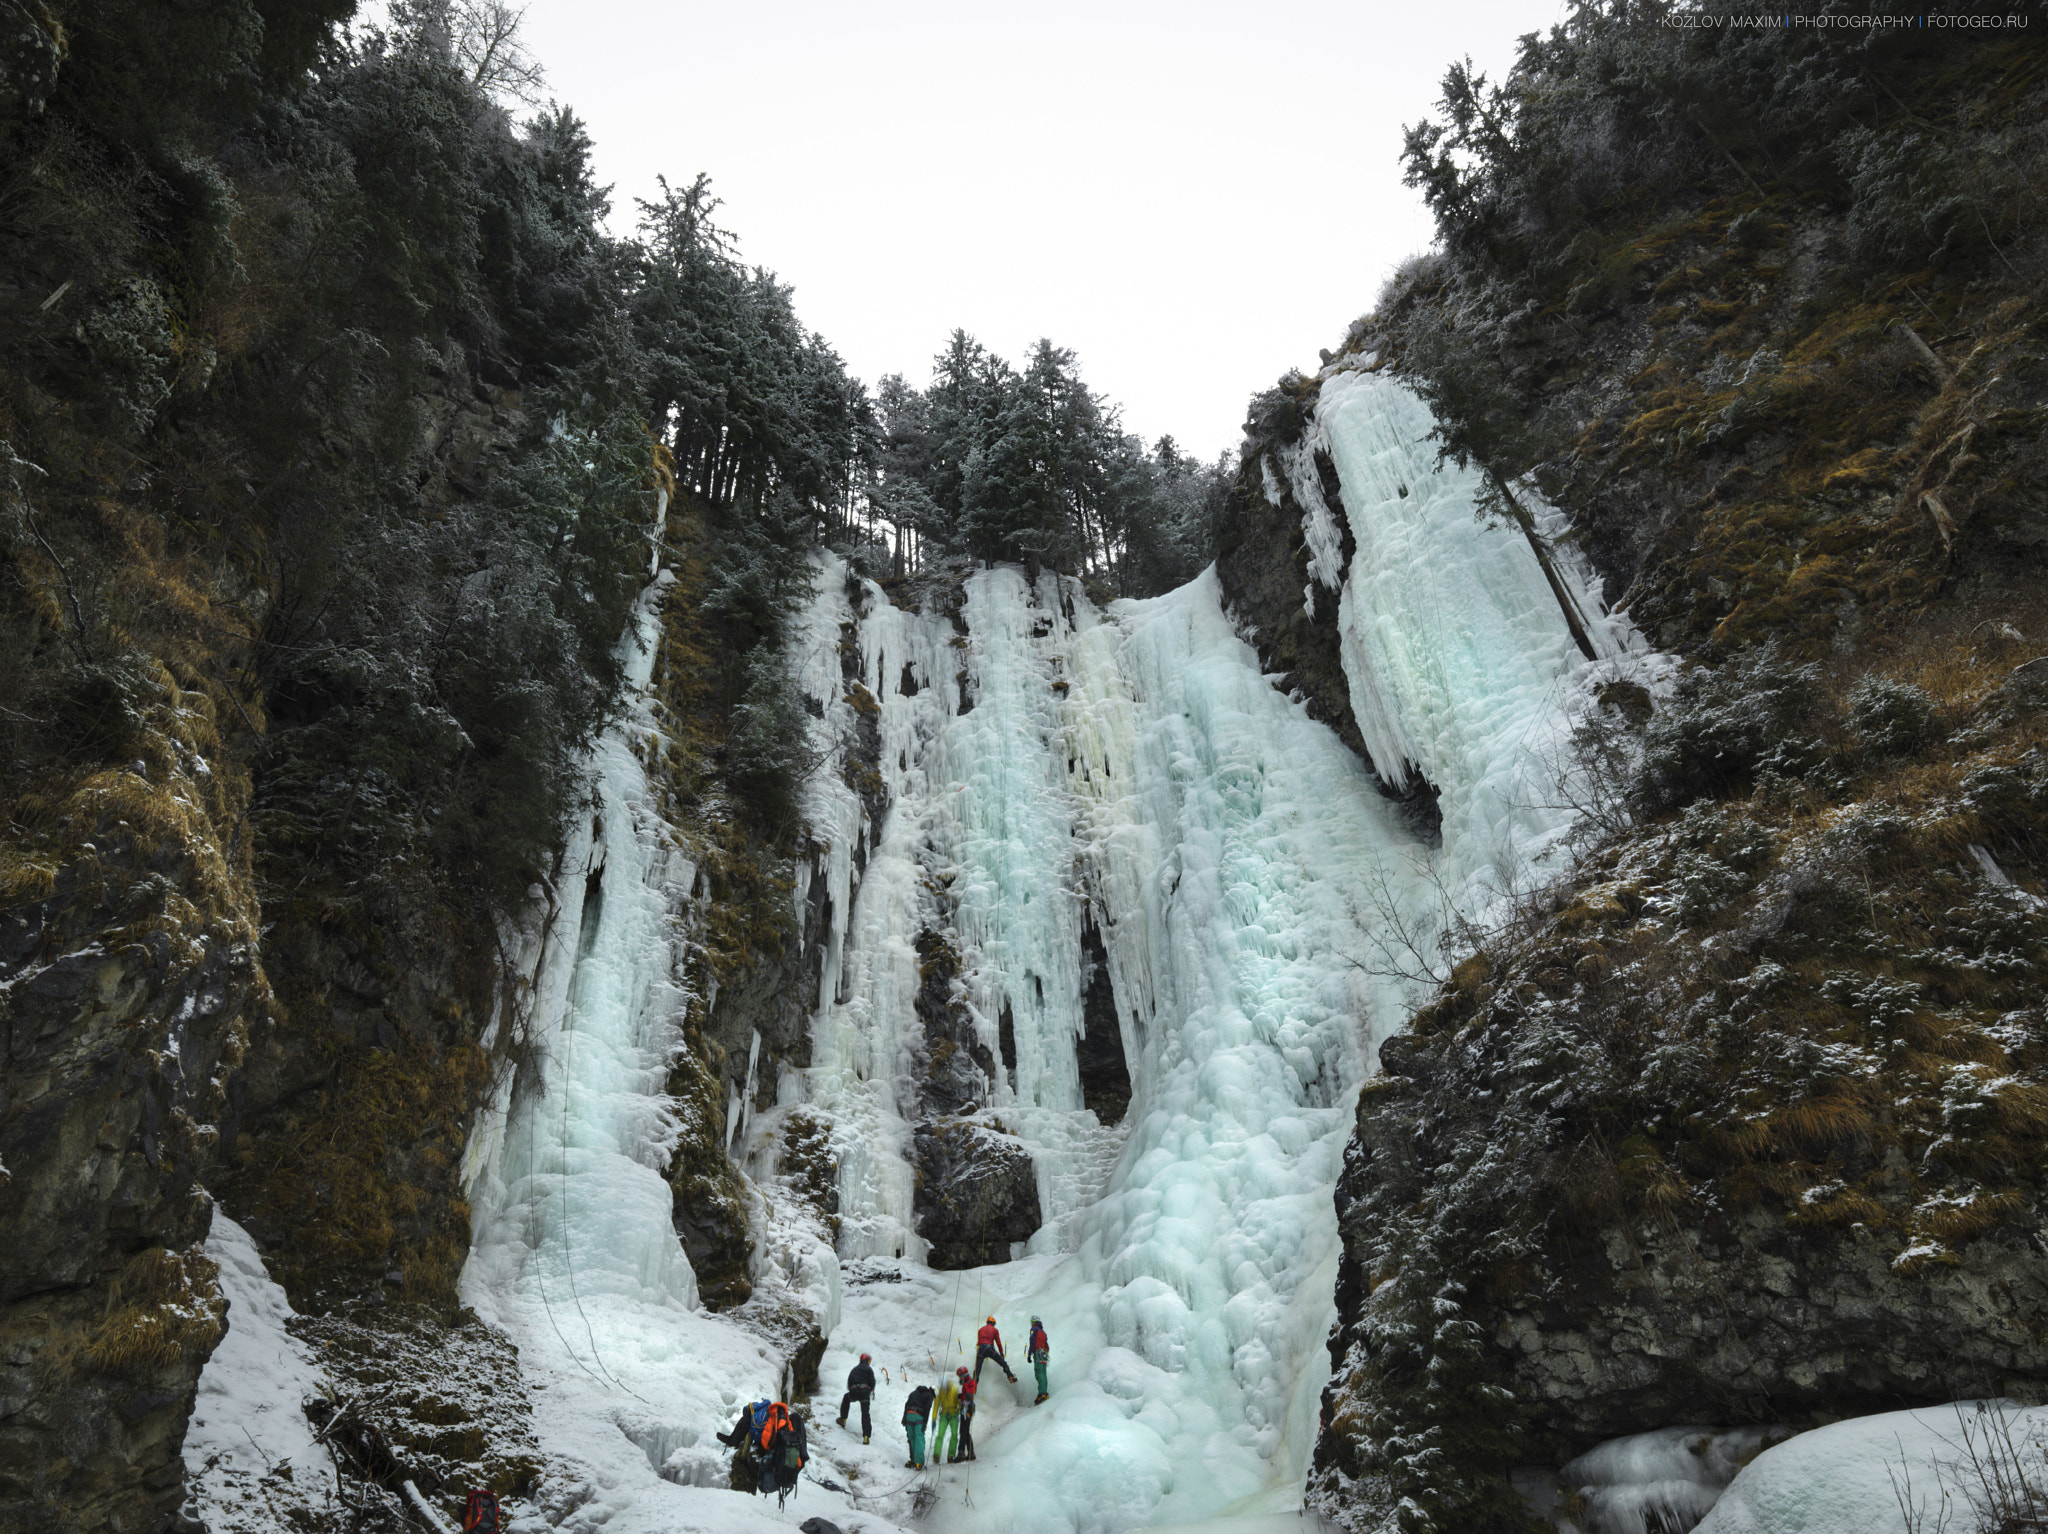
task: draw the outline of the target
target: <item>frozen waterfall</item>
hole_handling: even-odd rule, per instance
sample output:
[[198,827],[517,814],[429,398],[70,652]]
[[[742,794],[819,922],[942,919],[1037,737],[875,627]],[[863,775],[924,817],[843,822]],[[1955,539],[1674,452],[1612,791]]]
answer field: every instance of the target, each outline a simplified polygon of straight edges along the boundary
[[[1213,571],[1168,596],[1096,608],[1074,579],[1001,567],[968,574],[956,610],[905,611],[835,557],[820,556],[816,596],[797,620],[794,662],[833,762],[866,739],[884,792],[861,795],[829,764],[806,790],[829,919],[809,1068],[786,1075],[733,1147],[756,1174],[772,1170],[780,1122],[797,1105],[828,1124],[840,1195],[838,1247],[799,1260],[786,1280],[836,1330],[823,1364],[827,1390],[864,1349],[885,1369],[875,1445],[840,1444],[827,1411],[813,1412],[814,1441],[869,1516],[911,1516],[895,1422],[906,1387],[971,1360],[974,1324],[996,1312],[1020,1367],[1026,1317],[1042,1315],[1054,1339],[1049,1402],[997,1378],[982,1391],[978,1462],[929,1473],[950,1528],[1095,1533],[1297,1508],[1325,1381],[1338,1241],[1331,1192],[1374,1050],[1417,999],[1396,950],[1430,943],[1451,909],[1478,918],[1563,829],[1549,775],[1590,676],[1525,538],[1476,518],[1472,477],[1437,466],[1425,408],[1391,379],[1342,373],[1327,380],[1309,441],[1276,467],[1306,508],[1312,579],[1336,597],[1344,662],[1370,765],[1275,687],[1224,609]],[[694,874],[658,821],[635,744],[655,728],[642,710],[600,745],[597,811],[571,848],[538,967],[529,1068],[478,1126],[475,1245],[464,1296],[512,1331],[550,1391],[543,1439],[591,1475],[591,1517],[662,1506],[659,1477],[708,1487],[723,1475],[711,1439],[739,1400],[777,1388],[776,1361],[734,1323],[699,1312],[660,1171],[674,1124],[662,1084],[681,1006],[675,954]],[[1044,1224],[1005,1264],[956,1273],[926,1267],[912,1150],[927,1062],[920,935],[959,956],[954,992],[990,1070],[983,1113],[1030,1152]],[[1086,927],[1101,935],[1133,1097],[1122,1124],[1103,1125],[1082,1101]],[[1442,846],[1427,844],[1381,785],[1420,772],[1442,796]],[[1320,448],[1337,466],[1342,504],[1327,504],[1307,456]],[[658,590],[628,642],[644,683]],[[1596,618],[1599,644],[1620,651],[1619,626]],[[1356,546],[1344,569],[1338,518]]]
[[[533,1426],[559,1474],[584,1478],[569,1526],[744,1528],[739,1521],[690,1523],[691,1487],[725,1486],[726,1454],[712,1439],[734,1419],[737,1403],[782,1390],[784,1359],[752,1333],[700,1311],[695,1278],[673,1230],[671,1189],[661,1173],[676,1139],[675,1107],[665,1088],[687,998],[680,985],[682,939],[695,872],[661,818],[641,756],[657,729],[645,699],[666,581],[650,584],[623,645],[630,709],[594,748],[595,802],[567,844],[550,918],[532,937],[533,994],[518,1076],[505,1079],[472,1138],[473,1247],[462,1278],[462,1299],[513,1337],[539,1402]],[[822,1248],[807,1266],[811,1303],[828,1326],[836,1319],[837,1262]]]
[[[1000,1301],[1016,1326],[1037,1312],[1057,1338],[1051,1402],[1016,1412],[999,1392],[960,1519],[973,1529],[1117,1529],[1295,1507],[1316,1429],[1337,1250],[1331,1191],[1373,1048],[1416,1000],[1398,946],[1429,943],[1451,909],[1475,919],[1542,860],[1563,824],[1552,777],[1586,667],[1525,537],[1475,516],[1475,476],[1437,466],[1425,408],[1391,379],[1344,373],[1327,384],[1311,444],[1331,452],[1344,488],[1340,507],[1284,466],[1309,505],[1313,573],[1335,585],[1354,706],[1382,777],[1422,772],[1442,794],[1443,846],[1431,849],[1336,736],[1276,690],[1222,610],[1213,572],[1168,596],[1095,610],[1074,580],[999,567],[969,576],[960,615],[907,613],[830,561],[799,654],[808,693],[825,704],[820,744],[850,738],[857,708],[876,710],[889,806],[878,825],[836,776],[814,784],[813,823],[832,846],[830,901],[849,920],[829,957],[805,1097],[834,1121],[846,1258],[919,1257],[909,1151],[922,1055],[916,934],[940,929],[960,947],[965,998],[989,1055],[1001,1056],[999,1018],[1011,1017],[1015,1068],[996,1070],[988,1109],[1031,1150],[1046,1223],[1016,1264],[938,1281],[920,1316],[849,1296],[849,1331],[826,1365],[882,1337],[885,1359],[971,1361],[972,1314]],[[1103,934],[1135,1094],[1124,1126],[1101,1126],[1080,1104],[1073,1057],[1081,1022],[1080,931],[1087,919]],[[1336,516],[1348,518],[1357,553],[1340,569]],[[850,652],[865,697],[849,702],[841,680]],[[1617,625],[1600,624],[1600,643],[1621,649]]]

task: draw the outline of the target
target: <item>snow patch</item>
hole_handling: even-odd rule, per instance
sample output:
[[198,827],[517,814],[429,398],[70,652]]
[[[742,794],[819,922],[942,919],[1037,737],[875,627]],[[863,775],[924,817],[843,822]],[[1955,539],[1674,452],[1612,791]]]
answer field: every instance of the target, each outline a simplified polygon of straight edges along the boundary
[[2037,1517],[2048,1508],[2048,1473],[2042,1453],[2048,1445],[2048,1409],[1994,1399],[1853,1418],[1801,1434],[1763,1453],[1739,1474],[1697,1529],[1696,1534],[1910,1534],[1914,1529],[1994,1527],[1985,1481],[1974,1463],[1996,1462],[2008,1481],[2031,1490],[2032,1502],[2008,1509]]
[[193,1513],[216,1534],[268,1531],[281,1525],[278,1506],[319,1508],[330,1505],[336,1487],[332,1462],[303,1412],[304,1402],[329,1393],[309,1349],[285,1329],[293,1311],[283,1290],[270,1278],[254,1242],[245,1229],[216,1207],[205,1251],[220,1267],[220,1285],[228,1300],[228,1330],[202,1372],[183,1450]]

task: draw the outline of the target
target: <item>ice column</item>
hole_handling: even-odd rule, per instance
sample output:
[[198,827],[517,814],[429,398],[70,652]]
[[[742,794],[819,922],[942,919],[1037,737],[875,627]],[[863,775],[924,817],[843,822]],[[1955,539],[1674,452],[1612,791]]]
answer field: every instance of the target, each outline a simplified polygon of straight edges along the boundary
[[[1335,461],[1356,546],[1340,600],[1341,649],[1354,714],[1380,777],[1400,789],[1417,770],[1439,791],[1449,882],[1490,892],[1511,886],[1565,822],[1557,786],[1568,719],[1565,694],[1583,666],[1548,584],[1523,532],[1479,517],[1480,472],[1438,461],[1433,417],[1420,399],[1388,375],[1345,371],[1325,380],[1312,433]],[[1583,612],[1600,610],[1577,563],[1559,550],[1559,570]],[[1624,647],[1618,625],[1602,618],[1593,623],[1594,644],[1607,653]],[[1545,533],[1557,532],[1558,515],[1532,494],[1528,498]]]

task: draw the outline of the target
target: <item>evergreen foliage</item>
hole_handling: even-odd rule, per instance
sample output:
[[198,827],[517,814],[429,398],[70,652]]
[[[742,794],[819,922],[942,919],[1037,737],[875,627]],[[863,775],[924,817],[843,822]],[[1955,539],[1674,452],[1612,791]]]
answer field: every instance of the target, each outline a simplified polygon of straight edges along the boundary
[[806,734],[780,652],[820,541],[895,538],[899,570],[919,542],[1087,572],[1139,593],[1184,581],[1203,564],[1222,471],[1128,435],[1063,350],[1041,342],[1020,372],[957,333],[925,393],[887,379],[873,401],[771,272],[743,262],[705,175],[639,203],[636,238],[614,238],[585,128],[567,107],[538,100],[544,79],[501,0],[400,0],[384,24],[347,28],[347,0],[245,0],[171,13],[124,3],[8,7],[21,24],[0,109],[0,344],[6,676],[0,680],[0,769],[11,775],[126,759],[160,660],[246,729],[235,749],[254,772],[257,867],[273,890],[315,884],[343,903],[408,869],[478,910],[507,909],[547,866],[582,751],[616,702],[626,614],[648,571],[658,487],[693,499],[706,532],[702,611],[714,638],[709,700],[732,721],[720,771],[767,827],[788,825]]
[[1048,566],[1106,580],[1119,594],[1146,595],[1170,589],[1197,574],[1212,556],[1214,519],[1235,468],[1229,454],[1210,465],[1183,454],[1170,436],[1151,446],[1122,429],[1118,410],[1083,383],[1073,352],[1040,339],[1021,372],[958,329],[934,360],[931,383],[921,392],[896,374],[882,380],[877,392],[877,479],[871,498],[890,520],[928,542],[986,559]]
[[[1448,455],[1482,463],[1509,482],[1533,471],[1551,494],[1565,494],[1574,468],[1567,435],[1521,403],[1528,353],[1650,294],[1652,264],[1674,237],[1658,220],[1718,192],[1762,203],[1725,231],[1731,246],[1756,251],[1783,233],[1792,207],[1840,209],[1846,216],[1847,277],[1866,279],[2002,255],[2036,218],[2035,168],[2043,151],[2038,125],[1985,129],[1967,116],[1944,125],[1938,105],[1969,73],[1964,37],[1952,31],[1852,23],[1884,12],[1861,0],[1834,0],[1807,14],[1837,23],[1787,27],[1763,5],[1708,6],[1687,0],[1581,0],[1561,25],[1525,36],[1506,80],[1490,81],[1464,60],[1446,71],[1437,116],[1407,128],[1402,154],[1407,183],[1419,190],[1437,222],[1438,249],[1397,273],[1374,318],[1379,340],[1434,409]],[[2030,79],[2026,42],[2001,43],[1984,32],[1969,39],[1977,50],[2007,48],[2012,80]]]

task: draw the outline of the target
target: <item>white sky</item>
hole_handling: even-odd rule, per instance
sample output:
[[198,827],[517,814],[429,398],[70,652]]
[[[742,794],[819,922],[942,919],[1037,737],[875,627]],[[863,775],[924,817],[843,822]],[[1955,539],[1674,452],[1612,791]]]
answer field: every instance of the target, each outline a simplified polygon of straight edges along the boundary
[[1308,369],[1371,304],[1393,265],[1429,243],[1428,217],[1398,168],[1401,126],[1430,111],[1446,64],[1467,52],[1496,79],[1512,60],[1516,36],[1562,19],[1560,0],[1456,0],[1395,6],[1376,0],[1306,0],[1269,8],[1201,0],[1036,0],[1028,5],[732,0],[712,4],[627,0],[529,0],[524,34],[549,75],[549,91],[588,122],[601,179],[615,183],[613,228],[625,233],[659,173],[680,185],[706,170],[743,255],[793,283],[798,312],[868,384],[893,371],[922,386],[945,336],[958,324],[1015,362],[1041,334],[1075,351],[1088,384],[1124,406],[1126,425],[1151,439],[1166,432],[1205,457],[1236,444],[1247,398],[1294,365]]

